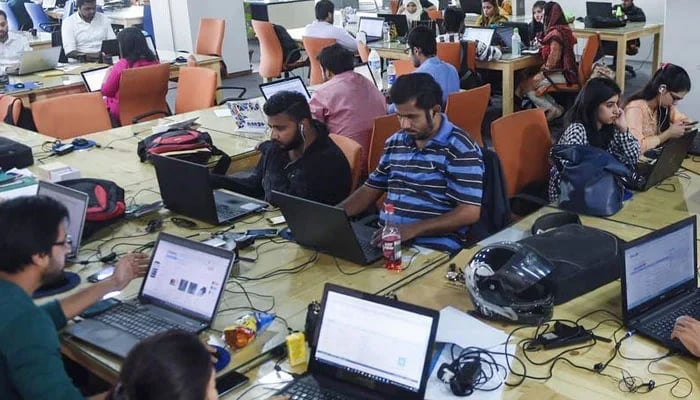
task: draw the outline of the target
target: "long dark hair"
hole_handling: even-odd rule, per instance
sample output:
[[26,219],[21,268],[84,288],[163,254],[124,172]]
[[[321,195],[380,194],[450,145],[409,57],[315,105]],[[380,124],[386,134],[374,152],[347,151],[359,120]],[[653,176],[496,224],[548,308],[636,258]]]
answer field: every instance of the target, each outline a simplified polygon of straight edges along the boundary
[[[666,91],[675,92],[689,92],[691,88],[691,81],[689,76],[685,69],[679,66],[672,64],[664,64],[661,68],[657,70],[650,81],[639,91],[630,96],[626,103],[635,100],[643,100],[648,101],[658,97],[663,86]],[[664,131],[668,129],[670,125],[670,118],[668,118],[670,111],[667,107],[663,107],[659,106],[657,112],[657,120],[659,124],[659,131]]]
[[557,2],[551,1],[544,6],[544,18],[543,22],[544,24],[545,30],[553,26],[560,25],[568,25],[568,23],[564,12],[561,6]]
[[147,44],[146,39],[141,30],[133,27],[128,27],[118,33],[117,38],[119,44],[121,57],[127,60],[130,67],[138,60],[156,61],[156,57]]
[[129,353],[121,369],[119,382],[108,398],[114,400],[201,400],[205,397],[208,385],[213,369],[211,358],[209,353],[196,335],[181,331],[170,331],[149,338],[136,345]]
[[616,82],[608,78],[593,78],[585,85],[579,93],[572,108],[567,115],[567,119],[569,123],[579,123],[583,124],[586,130],[587,138],[590,145],[601,148],[606,150],[615,132],[615,127],[612,125],[603,125],[600,130],[597,129],[598,111],[599,106],[615,95],[620,95],[621,91]]

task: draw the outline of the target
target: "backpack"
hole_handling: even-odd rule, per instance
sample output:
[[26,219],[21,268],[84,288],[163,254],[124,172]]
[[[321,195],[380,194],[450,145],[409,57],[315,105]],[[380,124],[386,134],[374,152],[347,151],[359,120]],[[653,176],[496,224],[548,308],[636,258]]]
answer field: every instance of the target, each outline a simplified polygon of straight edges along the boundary
[[125,213],[125,201],[124,190],[114,182],[108,180],[89,178],[81,178],[57,182],[59,184],[82,192],[88,194],[88,206],[85,218],[85,225],[83,231],[83,238],[88,238],[99,230],[110,225],[120,219]]
[[285,65],[296,61],[300,59],[301,57],[300,47],[297,44],[291,37],[287,31],[284,27],[279,25],[273,24],[273,27],[281,45],[283,53],[283,58]]
[[[21,128],[33,131],[37,131],[37,129],[32,116],[31,110],[24,107],[22,101],[18,98],[14,98],[11,103],[7,105],[6,115],[3,121],[4,122],[10,125],[21,127]],[[13,114],[13,109],[16,102],[19,102],[20,112],[17,121],[14,121]]]
[[477,43],[470,41],[461,41],[461,66],[458,72],[460,76],[460,89],[467,90],[482,86],[484,82],[482,77],[476,69],[477,47]]
[[509,225],[511,221],[511,214],[508,197],[500,161],[496,153],[488,148],[482,147],[483,162],[484,166],[483,185],[480,215],[479,220],[470,227],[470,239],[477,241],[481,240],[495,233],[500,231]]
[[0,137],[0,170],[8,170],[14,168],[24,168],[33,165],[34,161],[32,150],[30,147],[23,144],[4,137]]

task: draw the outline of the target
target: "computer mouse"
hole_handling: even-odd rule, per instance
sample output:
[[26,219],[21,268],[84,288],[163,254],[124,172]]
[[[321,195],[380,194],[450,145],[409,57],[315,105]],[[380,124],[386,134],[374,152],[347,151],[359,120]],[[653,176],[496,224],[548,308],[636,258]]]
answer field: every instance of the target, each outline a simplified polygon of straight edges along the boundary
[[82,147],[88,145],[88,141],[85,139],[81,138],[77,138],[72,141],[73,146]]
[[214,365],[214,367],[217,372],[225,368],[229,364],[231,357],[229,352],[224,348],[220,346],[216,345],[212,345],[216,350],[216,355],[217,361]]
[[15,89],[20,89],[25,88],[25,84],[20,82],[21,83],[16,83],[13,85]]
[[183,56],[178,56],[175,60],[176,63],[185,63],[187,62],[187,58]]

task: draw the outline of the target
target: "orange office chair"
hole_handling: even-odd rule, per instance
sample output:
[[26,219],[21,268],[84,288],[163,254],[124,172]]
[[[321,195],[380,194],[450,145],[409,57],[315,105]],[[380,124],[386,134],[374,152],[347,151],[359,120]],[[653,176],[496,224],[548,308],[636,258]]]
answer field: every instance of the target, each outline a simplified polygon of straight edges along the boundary
[[294,69],[310,65],[307,59],[296,61],[291,63],[284,59],[282,47],[273,26],[270,22],[265,21],[251,20],[252,25],[260,44],[260,54],[259,75],[266,81],[279,77],[283,72],[287,78],[289,73]]
[[411,73],[416,69],[411,60],[393,60],[392,62],[395,68],[396,72],[396,77],[397,77]]
[[438,58],[442,61],[450,64],[454,66],[459,73],[461,66],[461,44],[458,42],[437,42],[437,54]]
[[368,172],[370,173],[375,170],[383,153],[385,142],[389,137],[400,130],[400,124],[396,114],[389,114],[391,115],[381,116],[375,118],[370,142],[368,158]]
[[491,91],[491,85],[487,84],[480,87],[469,90],[453,93],[448,96],[445,113],[446,113],[448,120],[468,133],[480,146],[484,145],[482,134],[482,124],[489,102]]
[[529,109],[504,116],[492,122],[491,127],[491,135],[494,148],[501,162],[508,195],[510,199],[526,186],[538,183],[545,184],[549,181],[550,168],[549,155],[552,143],[549,129],[543,109]]
[[170,64],[164,63],[156,65],[136,68],[130,68],[123,71],[120,79],[119,94],[119,105],[120,113],[119,118],[121,125],[127,125],[144,120],[154,119],[161,115],[169,115],[170,111],[166,99],[170,69]]
[[217,88],[217,79],[216,72],[210,69],[195,67],[180,67],[177,89],[177,93],[174,106],[176,114],[212,107],[215,105],[215,96]]
[[389,4],[391,12],[391,14],[396,14],[398,13],[399,5],[399,0],[390,0]]
[[[594,62],[600,46],[600,36],[596,34],[588,37],[587,41],[580,59],[578,66],[578,83],[576,83],[569,85],[565,83],[549,85],[537,90],[536,94],[540,96],[547,93],[555,93],[559,92],[568,93],[575,93],[581,90],[591,75]],[[552,72],[561,71],[559,70],[549,71]],[[547,76],[547,72],[545,72],[545,76]]]
[[368,61],[370,51],[369,47],[365,44],[359,41],[357,43],[359,56],[361,60],[363,63],[367,63]]
[[346,157],[350,166],[352,182],[349,194],[353,192],[357,187],[359,181],[361,170],[360,159],[361,161],[361,151],[362,149],[359,143],[347,137],[331,133],[329,136],[342,151]]
[[32,114],[38,132],[59,139],[67,139],[91,133],[107,130],[112,128],[110,117],[100,92],[82,93],[50,98],[32,103]]
[[[22,107],[22,103],[21,99],[13,96],[7,95],[2,95],[0,98],[0,122],[6,122],[16,126],[19,120]],[[9,113],[10,118],[7,117]]]
[[320,63],[317,58],[322,49],[336,43],[335,39],[304,37],[302,39],[304,47],[310,62],[310,76],[309,85],[313,85],[323,83],[322,71]]
[[[195,48],[195,53],[199,54],[222,57],[222,47],[225,31],[225,19],[201,18]],[[228,74],[226,65],[222,58],[220,71],[222,80],[226,78]]]
[[428,10],[427,13],[428,17],[431,21],[435,21],[442,20],[443,18],[443,14],[441,10]]

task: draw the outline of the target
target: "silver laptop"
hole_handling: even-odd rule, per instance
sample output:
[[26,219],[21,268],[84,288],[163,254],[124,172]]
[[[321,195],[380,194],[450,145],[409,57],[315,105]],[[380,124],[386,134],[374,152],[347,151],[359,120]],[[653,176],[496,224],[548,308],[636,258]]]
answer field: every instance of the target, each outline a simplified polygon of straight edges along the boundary
[[296,76],[291,78],[282,79],[267,83],[260,84],[259,87],[265,100],[267,100],[276,93],[283,91],[288,91],[300,93],[305,96],[308,102],[311,97],[301,77]]
[[215,318],[217,309],[234,261],[233,252],[175,236],[161,233],[156,241],[147,274],[144,279],[137,299],[127,301],[103,313],[70,326],[65,330],[67,334],[123,358],[140,341],[156,334],[175,329],[198,333],[208,328]]
[[69,219],[66,232],[71,238],[72,243],[70,252],[67,256],[68,261],[76,259],[79,251],[81,240],[89,198],[88,194],[60,185],[44,181],[39,181],[37,194],[49,197],[55,199],[66,207],[68,211]]
[[109,71],[109,67],[103,67],[99,68],[81,72],[81,76],[84,84],[88,92],[97,92],[101,91],[101,87],[104,81],[106,73]]
[[7,74],[20,75],[24,75],[47,70],[54,69],[58,63],[61,50],[61,46],[54,47],[34,50],[20,53],[20,65],[16,68],[7,69]]
[[359,22],[358,31],[365,32],[366,36],[366,42],[369,43],[378,41],[382,39],[384,18],[374,17],[360,17]]
[[494,35],[496,30],[492,28],[488,28],[468,27],[465,31],[463,38],[463,40],[470,41],[478,41],[486,43],[487,45],[491,45],[493,40]]
[[376,85],[376,81],[374,77],[368,64],[367,63],[363,63],[354,67],[354,72],[355,72],[363,76],[368,79],[374,84]]

